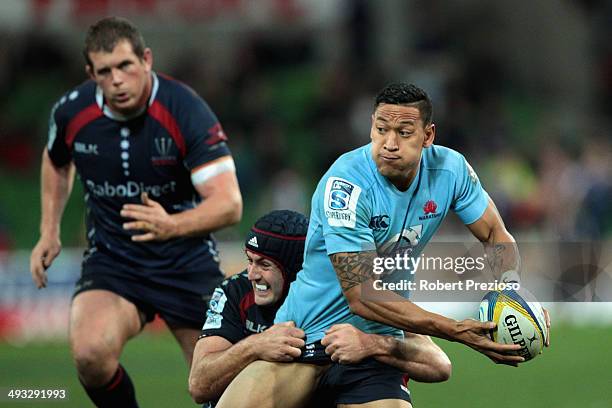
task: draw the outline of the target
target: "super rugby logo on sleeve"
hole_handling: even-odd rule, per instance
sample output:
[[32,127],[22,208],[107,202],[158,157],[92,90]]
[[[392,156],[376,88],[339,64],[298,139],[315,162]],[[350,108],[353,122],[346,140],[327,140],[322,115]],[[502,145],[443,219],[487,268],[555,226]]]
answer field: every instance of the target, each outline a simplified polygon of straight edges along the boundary
[[224,291],[220,288],[216,288],[213,294],[209,303],[209,308],[213,311],[220,314],[223,312],[224,308],[227,298]]
[[224,291],[220,288],[216,288],[213,294],[209,303],[209,308],[207,312],[207,318],[203,327],[203,330],[212,329],[219,329],[221,326],[223,318],[222,314],[227,298]]
[[361,193],[361,188],[343,179],[335,177],[330,177],[327,182],[325,193],[325,201],[324,205],[325,215],[330,226],[339,227],[345,227],[354,228],[356,223],[356,208],[359,197]]

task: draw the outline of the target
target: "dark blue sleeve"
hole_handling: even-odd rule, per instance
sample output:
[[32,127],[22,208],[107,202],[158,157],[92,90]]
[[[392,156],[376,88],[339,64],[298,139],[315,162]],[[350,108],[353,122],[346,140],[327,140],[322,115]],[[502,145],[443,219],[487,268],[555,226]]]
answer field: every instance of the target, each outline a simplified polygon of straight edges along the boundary
[[185,109],[182,110],[181,121],[181,130],[185,138],[186,152],[184,159],[184,163],[190,171],[220,157],[230,155],[231,153],[227,144],[227,137],[219,121],[214,113],[205,101],[190,90],[186,90],[185,103]]
[[61,108],[67,98],[64,95],[53,107],[50,114],[48,129],[48,135],[47,148],[49,156],[54,165],[58,167],[62,167],[69,163],[72,159],[70,148],[67,145],[65,135],[67,120],[66,116]]

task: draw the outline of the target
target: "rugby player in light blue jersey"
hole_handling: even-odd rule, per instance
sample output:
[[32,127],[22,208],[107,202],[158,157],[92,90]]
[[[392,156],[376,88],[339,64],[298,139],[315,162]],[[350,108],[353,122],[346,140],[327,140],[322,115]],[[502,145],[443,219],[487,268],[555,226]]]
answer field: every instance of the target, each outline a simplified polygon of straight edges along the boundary
[[[482,323],[474,320],[456,321],[422,309],[413,303],[389,292],[383,300],[372,300],[362,295],[362,289],[372,288],[372,281],[379,277],[373,273],[374,258],[380,255],[411,251],[418,254],[438,228],[449,210],[453,210],[477,238],[484,243],[494,273],[506,281],[517,281],[520,259],[514,239],[508,232],[493,202],[483,189],[475,173],[462,155],[445,147],[434,145],[435,127],[432,121],[432,105],[426,93],[413,85],[393,84],[383,89],[376,99],[371,129],[371,143],[341,156],[321,179],[313,196],[303,267],[276,317],[276,322],[292,321],[305,332],[307,344],[298,362],[288,364],[256,362],[245,369],[226,390],[218,407],[298,406],[312,394],[337,363],[325,362],[326,331],[334,324],[349,323],[368,333],[401,335],[401,331],[420,333],[462,343],[486,355],[497,363],[515,365],[524,359],[513,354],[520,346],[499,344],[490,340],[487,333],[496,326],[493,322]],[[384,367],[363,364],[357,372],[366,373],[362,377],[352,374],[336,379],[335,384],[353,391],[335,401],[342,407],[367,403],[368,407],[409,407],[410,403],[386,389],[384,380],[374,387],[366,383],[386,371]],[[252,395],[255,390],[258,397],[246,400],[240,396]]]

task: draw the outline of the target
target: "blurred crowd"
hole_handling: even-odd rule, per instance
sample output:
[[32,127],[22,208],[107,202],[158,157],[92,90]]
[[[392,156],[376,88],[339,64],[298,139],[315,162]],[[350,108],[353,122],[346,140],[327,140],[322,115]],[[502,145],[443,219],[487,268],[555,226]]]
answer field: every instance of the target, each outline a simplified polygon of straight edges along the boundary
[[[529,14],[514,3],[483,7],[484,2],[469,2],[449,9],[446,1],[411,1],[401,6],[405,16],[396,21],[400,48],[388,47],[388,32],[382,29],[387,19],[367,0],[347,1],[340,24],[324,31],[342,45],[336,53],[325,53],[326,39],[316,30],[290,27],[253,30],[243,34],[219,59],[199,48],[205,38],[172,45],[181,48],[175,59],[163,62],[164,72],[189,84],[206,99],[222,122],[229,137],[245,202],[245,217],[240,227],[219,234],[223,240],[235,238],[260,214],[273,208],[309,209],[311,194],[320,176],[339,155],[368,142],[374,96],[381,87],[393,80],[411,81],[428,91],[433,101],[437,136],[436,142],[462,152],[473,166],[512,231],[566,239],[600,239],[612,237],[612,42],[612,6],[604,1],[557,2],[553,13],[541,2],[530,3]],[[0,190],[0,248],[29,247],[34,242],[38,217],[38,171],[41,151],[46,139],[47,115],[55,99],[85,78],[81,54],[59,34],[32,29],[21,32],[0,32],[0,92],[5,96],[0,103]],[[81,245],[83,236],[77,222],[64,236],[64,245]],[[82,205],[75,204],[74,217],[81,217]],[[145,36],[154,52],[160,47]]]

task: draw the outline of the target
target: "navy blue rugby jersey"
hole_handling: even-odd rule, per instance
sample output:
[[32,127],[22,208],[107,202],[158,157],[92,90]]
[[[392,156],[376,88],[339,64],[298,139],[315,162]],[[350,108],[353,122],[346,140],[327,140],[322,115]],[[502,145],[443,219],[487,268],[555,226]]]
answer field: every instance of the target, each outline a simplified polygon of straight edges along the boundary
[[124,230],[122,224],[131,220],[120,216],[122,205],[129,203],[141,203],[141,192],[147,192],[150,198],[160,203],[168,213],[175,213],[194,208],[202,199],[194,187],[210,169],[209,163],[218,158],[230,155],[226,137],[218,120],[206,103],[190,88],[176,80],[152,73],[152,91],[147,106],[140,112],[130,117],[124,117],[113,112],[105,105],[102,90],[90,79],[61,97],[52,109],[49,126],[48,153],[53,163],[60,167],[73,161],[84,188],[87,207],[87,236],[91,253],[99,250],[122,262],[145,269],[188,270],[205,268],[203,262],[217,262],[215,244],[212,236],[180,238],[159,242],[132,242],[130,237],[143,232]]

